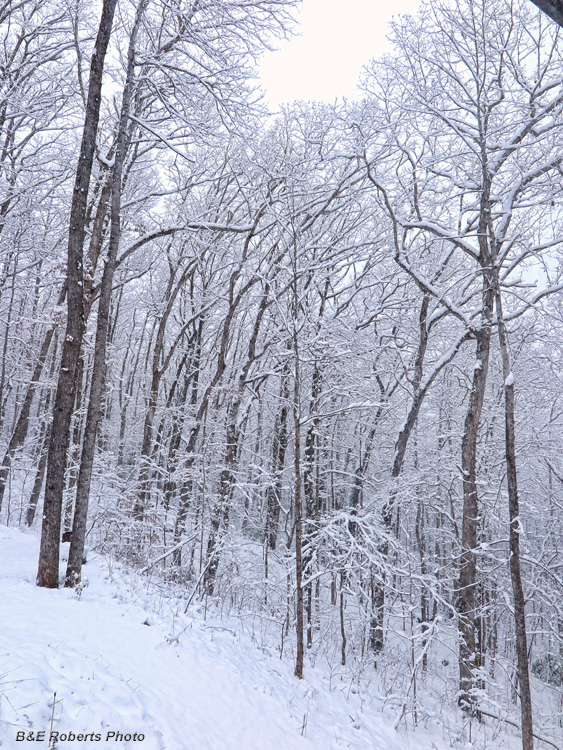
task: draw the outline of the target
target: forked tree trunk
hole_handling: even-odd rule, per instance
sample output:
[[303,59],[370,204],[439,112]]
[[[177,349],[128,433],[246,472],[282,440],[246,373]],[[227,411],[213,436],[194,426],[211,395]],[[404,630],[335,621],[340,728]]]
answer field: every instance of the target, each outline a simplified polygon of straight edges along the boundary
[[69,443],[71,421],[76,389],[76,374],[84,330],[83,289],[83,248],[85,236],[86,209],[99,119],[104,62],[109,42],[117,0],[104,0],[99,28],[91,63],[88,96],[82,140],[71,207],[68,248],[67,289],[67,304],[68,316],[55,401],[49,448],[41,541],[37,577],[37,585],[50,588],[58,588],[61,517],[65,470]]

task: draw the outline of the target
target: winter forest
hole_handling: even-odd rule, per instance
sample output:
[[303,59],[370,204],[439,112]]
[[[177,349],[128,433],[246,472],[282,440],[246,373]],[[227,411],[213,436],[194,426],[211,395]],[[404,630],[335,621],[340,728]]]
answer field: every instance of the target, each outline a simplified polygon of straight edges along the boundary
[[263,53],[294,32],[295,0],[4,0],[0,10],[0,523],[41,539],[35,566],[38,588],[83,591],[90,556],[100,556],[148,581],[184,608],[244,622],[301,679],[322,664],[354,691],[369,686],[394,725],[416,737],[419,725],[448,726],[450,747],[562,748],[563,739],[563,31],[528,0],[424,0],[417,15],[396,17],[389,30],[394,49],[365,67],[357,101],[299,102],[270,114],[255,77]]

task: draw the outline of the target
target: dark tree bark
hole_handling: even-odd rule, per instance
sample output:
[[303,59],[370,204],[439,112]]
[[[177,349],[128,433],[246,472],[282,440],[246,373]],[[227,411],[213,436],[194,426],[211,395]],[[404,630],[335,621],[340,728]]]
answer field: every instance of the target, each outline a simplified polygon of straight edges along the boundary
[[523,750],[533,750],[533,714],[528,659],[528,651],[525,612],[525,600],[522,583],[520,555],[520,539],[521,527],[517,478],[515,435],[515,410],[514,379],[511,370],[508,336],[503,314],[500,284],[496,276],[495,281],[496,313],[497,325],[503,369],[505,404],[505,451],[508,493],[510,528],[509,534],[510,570],[513,595],[519,690],[520,694],[522,745]]
[[491,218],[490,209],[490,179],[485,178],[481,199],[480,216],[478,230],[482,284],[481,302],[482,306],[480,327],[476,334],[476,362],[474,368],[471,389],[464,427],[461,462],[463,490],[463,504],[460,575],[457,603],[458,607],[460,652],[459,656],[460,684],[459,704],[465,710],[473,714],[475,701],[472,690],[475,685],[475,669],[479,667],[476,646],[476,610],[477,563],[475,553],[479,520],[479,505],[477,483],[477,437],[484,399],[489,365],[491,334],[493,318],[494,286],[491,269],[492,259],[489,236]]
[[295,676],[302,680],[304,665],[304,601],[302,581],[303,577],[303,554],[302,550],[303,526],[302,500],[301,481],[301,455],[299,383],[300,379],[299,354],[297,338],[297,331],[294,331],[294,352],[295,360],[293,406],[294,428],[294,469],[295,477],[294,500],[295,528],[295,554],[296,576],[296,655]]
[[277,538],[281,508],[283,471],[285,464],[285,458],[289,441],[288,421],[289,413],[288,403],[289,399],[289,361],[283,365],[280,388],[280,408],[275,421],[272,448],[272,480],[266,491],[266,521],[265,525],[266,553],[267,562],[267,549],[275,551],[277,543]]
[[41,541],[37,579],[37,585],[50,588],[58,588],[61,516],[65,469],[70,435],[70,426],[76,391],[76,375],[84,331],[83,278],[83,251],[88,194],[95,150],[99,118],[104,63],[110,37],[117,0],[104,0],[99,28],[91,63],[88,95],[82,140],[71,207],[68,249],[67,288],[67,306],[68,314],[55,402],[49,448]]
[[129,42],[126,78],[124,87],[115,158],[111,183],[111,219],[109,247],[101,283],[98,309],[94,356],[91,380],[90,393],[78,479],[70,549],[65,581],[66,587],[71,587],[80,582],[84,553],[89,498],[97,434],[101,415],[101,409],[106,363],[106,355],[112,287],[121,233],[121,204],[123,168],[126,152],[127,131],[135,70],[136,41],[141,22],[148,0],[143,0],[138,7]]
[[476,472],[477,458],[477,438],[485,391],[488,370],[491,332],[490,327],[485,327],[477,334],[476,366],[474,370],[468,409],[466,416],[462,444],[462,457],[463,505],[462,518],[461,559],[458,600],[460,648],[460,695],[459,702],[462,707],[469,710],[473,704],[472,690],[476,665],[475,615],[477,570],[475,554],[479,516],[479,507]]
[[[428,333],[427,318],[430,299],[426,293],[422,301],[419,316],[419,339],[414,366],[414,374],[412,383],[413,391],[413,399],[404,425],[400,431],[395,446],[394,459],[391,472],[392,479],[396,481],[402,472],[408,443],[417,421],[419,412],[430,383],[425,388],[421,388],[424,362],[428,343]],[[378,654],[384,647],[385,583],[385,571],[376,579],[373,575],[370,587],[372,602],[372,616],[370,620],[370,630],[369,637],[370,645],[374,653]],[[387,560],[389,553],[389,538],[391,534],[396,505],[396,488],[393,488],[388,499],[383,508],[383,521],[386,537],[380,548],[383,558]]]
[[559,26],[563,27],[563,0],[531,0],[534,4],[552,18]]
[[[321,513],[318,480],[318,436],[320,420],[317,414],[322,377],[319,362],[315,361],[312,376],[311,403],[310,411],[312,418],[305,437],[303,480],[303,491],[305,514],[305,536],[307,543],[303,558],[303,566],[306,576],[311,577],[313,570],[312,537],[318,527]],[[313,583],[309,582],[306,587],[306,613],[307,623],[306,628],[307,648],[311,647],[313,642]],[[324,304],[323,298],[320,315],[322,315]]]

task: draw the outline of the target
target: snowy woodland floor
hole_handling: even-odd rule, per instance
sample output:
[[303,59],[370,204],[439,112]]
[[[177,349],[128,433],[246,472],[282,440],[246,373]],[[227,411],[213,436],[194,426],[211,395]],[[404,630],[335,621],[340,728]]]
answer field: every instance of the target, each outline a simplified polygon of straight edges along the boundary
[[[95,747],[144,748],[148,750],[323,750],[349,748],[380,750],[444,750],[448,748],[518,748],[519,741],[484,727],[473,738],[474,744],[446,729],[439,720],[406,730],[404,719],[395,731],[393,715],[380,709],[373,685],[351,684],[350,678],[329,676],[319,664],[300,681],[294,678],[290,659],[279,660],[274,649],[259,647],[248,630],[235,618],[220,619],[193,603],[185,615],[179,601],[166,599],[138,576],[129,575],[100,556],[92,555],[87,565],[87,584],[80,594],[66,589],[50,590],[35,587],[38,537],[0,526],[0,745],[5,748],[32,747],[82,748]],[[26,740],[43,730],[49,735],[54,692],[56,697],[52,728],[61,735],[94,734],[94,739],[55,742]],[[127,734],[144,734],[144,740],[124,740]],[[24,731],[26,739],[18,742],[18,733]]]

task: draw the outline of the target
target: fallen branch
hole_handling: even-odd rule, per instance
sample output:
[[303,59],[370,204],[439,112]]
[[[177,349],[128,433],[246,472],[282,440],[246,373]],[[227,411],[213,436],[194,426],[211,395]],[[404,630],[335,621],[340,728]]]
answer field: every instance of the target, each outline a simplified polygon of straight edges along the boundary
[[[501,721],[510,725],[520,730],[520,725],[516,722],[512,720],[507,718],[503,718],[488,712],[480,707],[477,710],[483,715],[496,720]],[[533,732],[533,736],[538,740],[552,747],[556,750],[561,750],[561,747],[550,740],[543,737],[535,732]]]
[[183,540],[160,556],[143,568],[137,571],[138,574],[142,574],[146,572],[152,568],[156,564],[171,554],[184,545],[194,540],[198,536],[199,532],[184,540]]

